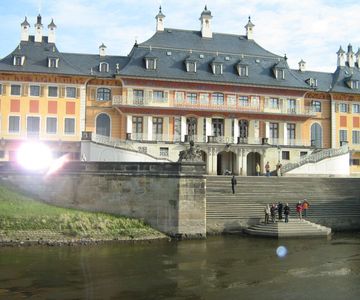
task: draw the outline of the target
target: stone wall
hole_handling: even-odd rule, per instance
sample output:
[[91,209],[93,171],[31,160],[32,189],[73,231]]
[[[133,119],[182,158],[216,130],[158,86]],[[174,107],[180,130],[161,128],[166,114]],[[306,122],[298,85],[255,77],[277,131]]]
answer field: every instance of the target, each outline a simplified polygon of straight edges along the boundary
[[90,211],[104,212],[142,219],[153,227],[172,236],[193,237],[206,237],[205,198],[205,165],[201,163],[128,163],[93,162],[71,162],[55,175],[46,177],[42,174],[26,172],[18,168],[15,164],[5,163],[0,165],[0,174],[2,181],[12,185],[17,189],[49,203],[64,207],[78,208]]

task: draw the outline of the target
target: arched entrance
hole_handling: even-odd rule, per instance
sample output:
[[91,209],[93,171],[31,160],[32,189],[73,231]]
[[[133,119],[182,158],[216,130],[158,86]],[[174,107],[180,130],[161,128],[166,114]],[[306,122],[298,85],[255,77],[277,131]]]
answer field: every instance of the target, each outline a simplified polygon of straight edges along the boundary
[[322,130],[321,125],[317,124],[319,123],[313,123],[311,127],[311,146],[318,148],[322,148]]
[[255,176],[256,174],[256,165],[258,162],[261,167],[261,157],[259,153],[257,152],[250,152],[247,156],[247,176]]
[[107,114],[103,113],[102,113],[98,115],[96,119],[96,134],[105,136],[110,137],[110,118]]
[[236,165],[236,154],[230,151],[229,152],[225,151],[221,151],[223,152],[218,153],[217,158],[217,174],[219,175],[223,175],[227,172],[225,171],[230,171],[233,175],[236,169],[235,167]]

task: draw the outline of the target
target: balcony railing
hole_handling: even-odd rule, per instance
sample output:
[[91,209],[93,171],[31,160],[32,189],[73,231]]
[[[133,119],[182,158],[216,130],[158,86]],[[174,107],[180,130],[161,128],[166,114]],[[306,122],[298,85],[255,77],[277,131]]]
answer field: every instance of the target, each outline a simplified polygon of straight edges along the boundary
[[225,101],[221,104],[210,101],[202,102],[201,101],[191,102],[184,100],[176,100],[168,98],[163,98],[133,97],[134,98],[118,95],[114,95],[112,98],[112,103],[114,106],[118,105],[158,107],[168,107],[183,108],[201,110],[226,111],[243,112],[261,112],[273,114],[303,115],[313,116],[317,113],[310,107],[298,106],[294,108],[280,107],[276,108],[268,106],[265,106],[263,102],[256,104],[245,105],[239,102],[234,103]]

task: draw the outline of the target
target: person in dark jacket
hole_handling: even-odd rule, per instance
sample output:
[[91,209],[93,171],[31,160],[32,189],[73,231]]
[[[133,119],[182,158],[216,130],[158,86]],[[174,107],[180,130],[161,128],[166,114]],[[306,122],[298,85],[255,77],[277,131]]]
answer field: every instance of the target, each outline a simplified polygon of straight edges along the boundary
[[288,223],[290,211],[290,208],[287,202],[284,207],[285,223]]
[[281,220],[282,220],[283,209],[283,205],[280,201],[277,206],[278,212],[278,219]]
[[235,175],[233,175],[231,179],[232,193],[235,194],[235,187],[237,183],[237,181],[235,177]]

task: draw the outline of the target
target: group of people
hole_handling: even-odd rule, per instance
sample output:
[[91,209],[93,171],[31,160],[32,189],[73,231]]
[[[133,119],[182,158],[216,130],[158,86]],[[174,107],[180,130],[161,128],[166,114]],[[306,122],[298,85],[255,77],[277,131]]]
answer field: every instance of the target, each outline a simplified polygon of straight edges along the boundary
[[[276,165],[276,176],[282,176],[281,167],[282,169],[282,165],[279,160],[278,163]],[[270,165],[269,160],[265,165],[265,175],[269,177],[271,174],[270,169]],[[260,174],[260,166],[257,162],[256,169],[256,173],[258,177]]]
[[[284,214],[284,219],[285,223],[288,223],[291,210],[287,202],[284,206],[281,202],[278,202],[278,204],[273,203],[271,206],[267,204],[264,209],[265,217],[265,223],[269,225],[271,216],[271,223],[275,223],[276,219],[276,215],[278,215],[278,221],[282,221]],[[299,201],[296,206],[296,211],[298,215],[298,216],[301,220],[304,214],[304,217],[308,216],[307,215],[307,211],[310,207],[309,203],[306,198],[302,201],[303,202]]]

